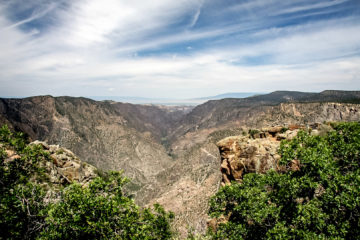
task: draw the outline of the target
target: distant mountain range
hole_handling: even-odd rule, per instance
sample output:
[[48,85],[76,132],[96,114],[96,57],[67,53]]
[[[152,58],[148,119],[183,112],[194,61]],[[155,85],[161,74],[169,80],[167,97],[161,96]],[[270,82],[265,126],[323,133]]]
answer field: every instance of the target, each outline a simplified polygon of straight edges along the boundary
[[234,92],[232,93],[226,93],[213,96],[197,98],[194,98],[194,100],[218,100],[226,98],[244,98],[253,96],[262,94],[266,94],[264,93],[256,92],[258,93],[252,92]]
[[193,106],[198,105],[210,100],[217,100],[227,98],[244,98],[260,94],[264,94],[265,93],[245,92],[237,92],[232,93],[226,93],[213,96],[186,99],[164,98],[146,98],[142,97],[124,96],[89,96],[88,98],[98,101],[110,100],[118,102],[130,103],[135,104],[146,104],[167,105],[171,106],[178,105],[188,105]]

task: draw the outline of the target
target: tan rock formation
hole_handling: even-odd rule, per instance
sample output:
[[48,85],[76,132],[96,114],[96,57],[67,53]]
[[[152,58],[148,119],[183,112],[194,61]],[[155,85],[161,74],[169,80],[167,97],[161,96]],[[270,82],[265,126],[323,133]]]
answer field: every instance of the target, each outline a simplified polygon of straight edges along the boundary
[[280,157],[277,153],[277,150],[281,142],[270,137],[252,139],[248,136],[235,136],[233,137],[229,137],[222,140],[217,143],[221,153],[221,171],[223,175],[223,179],[222,184],[229,184],[233,181],[241,182],[244,174],[253,172],[260,173],[264,173],[271,169],[276,169],[277,163]]
[[[260,130],[250,130],[249,132],[254,134],[228,137],[217,142],[220,151],[221,159],[222,185],[231,184],[231,181],[241,182],[244,174],[251,173],[265,173],[271,169],[278,171],[284,171],[288,169],[279,169],[278,162],[280,159],[278,152],[281,140],[294,138],[302,126],[291,126],[293,130],[291,130],[287,127],[275,126],[277,127],[264,128]],[[289,167],[292,171],[296,171],[300,169],[300,164],[298,160],[294,160]],[[314,135],[319,134],[319,130],[325,127],[321,124],[316,125],[317,129],[313,130]]]
[[78,182],[83,185],[87,184],[93,179],[98,176],[97,169],[93,166],[87,163],[83,162],[73,153],[69,150],[58,145],[48,145],[47,143],[39,141],[34,141],[29,145],[41,145],[44,151],[49,153],[52,161],[45,162],[41,162],[40,165],[45,168],[47,176],[52,184],[62,184],[67,183]]

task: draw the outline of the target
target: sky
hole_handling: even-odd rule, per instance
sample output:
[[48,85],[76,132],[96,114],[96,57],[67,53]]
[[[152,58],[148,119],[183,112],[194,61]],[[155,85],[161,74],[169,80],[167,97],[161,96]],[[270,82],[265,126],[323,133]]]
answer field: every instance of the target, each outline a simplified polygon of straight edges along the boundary
[[134,96],[152,98],[191,98],[209,96],[229,92],[269,92],[277,90],[289,90],[317,92],[327,89],[360,90],[360,0],[154,0],[0,0],[0,96],[66,95],[71,96]]

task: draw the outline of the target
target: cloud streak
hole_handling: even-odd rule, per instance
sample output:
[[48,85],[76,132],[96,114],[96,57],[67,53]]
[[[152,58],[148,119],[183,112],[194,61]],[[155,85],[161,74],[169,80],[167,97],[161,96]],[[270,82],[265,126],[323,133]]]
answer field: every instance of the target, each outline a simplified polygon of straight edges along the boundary
[[34,20],[38,19],[42,17],[52,10],[56,7],[56,4],[51,4],[51,6],[44,10],[44,11],[32,14],[29,18],[19,21],[7,27],[3,28],[3,30],[6,30],[17,27],[24,24],[28,23]]
[[313,10],[318,9],[326,8],[342,4],[348,1],[349,0],[336,0],[328,2],[328,1],[309,4],[297,6],[283,10],[281,10],[275,14],[278,14],[276,15],[284,14],[288,14],[298,12]]

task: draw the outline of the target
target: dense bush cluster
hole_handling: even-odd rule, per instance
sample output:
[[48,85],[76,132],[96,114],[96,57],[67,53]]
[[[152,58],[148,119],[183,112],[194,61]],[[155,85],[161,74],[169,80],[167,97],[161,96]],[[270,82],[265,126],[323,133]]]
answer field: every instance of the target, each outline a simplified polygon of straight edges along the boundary
[[[280,173],[273,171],[263,175],[257,174],[245,174],[242,184],[234,183],[221,189],[212,199],[210,213],[212,217],[217,217],[220,223],[216,231],[209,233],[213,239],[360,239],[360,123],[341,123],[332,125],[334,130],[323,136],[313,136],[306,132],[299,132],[298,136],[292,140],[282,142],[280,149],[281,158],[280,165],[287,167],[287,171]],[[295,162],[300,163],[300,167],[291,169],[291,165]]]
[[[111,172],[95,179],[86,187],[74,182],[49,196],[48,185],[44,184],[45,178],[44,170],[40,166],[40,161],[50,161],[49,155],[39,146],[28,146],[22,133],[13,133],[4,125],[0,130],[0,226],[1,231],[0,239],[167,239],[171,238],[170,224],[173,214],[165,211],[161,206],[155,205],[153,210],[146,208],[141,210],[131,199],[124,195],[122,188],[128,180],[116,172]],[[19,156],[9,160],[6,150],[16,152]]]

